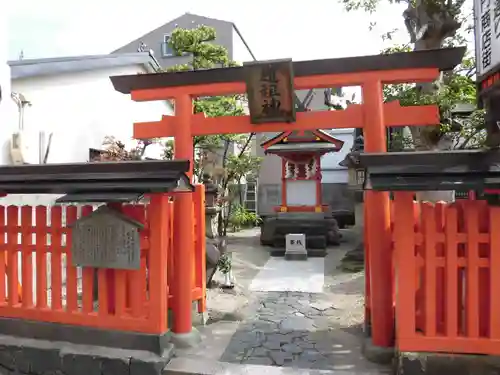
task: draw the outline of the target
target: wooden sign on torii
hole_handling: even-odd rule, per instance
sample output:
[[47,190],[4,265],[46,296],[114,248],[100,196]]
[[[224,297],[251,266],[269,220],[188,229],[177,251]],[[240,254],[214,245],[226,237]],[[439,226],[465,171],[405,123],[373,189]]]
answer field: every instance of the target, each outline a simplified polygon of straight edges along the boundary
[[[246,92],[247,67],[221,68],[197,71],[120,76],[110,77],[115,88],[120,93],[130,94],[133,101],[149,101],[175,99],[175,116],[163,116],[159,122],[134,123],[134,137],[138,139],[175,137],[175,158],[193,160],[193,136],[235,133],[297,131],[338,128],[363,128],[365,143],[365,152],[386,152],[386,127],[436,125],[440,121],[438,108],[434,105],[402,107],[397,102],[383,103],[383,84],[431,82],[438,78],[440,71],[452,69],[460,63],[465,52],[465,47],[404,53],[297,62],[293,63],[293,86],[294,90],[355,86],[361,86],[363,102],[338,111],[297,112],[293,123],[280,122],[252,124],[250,116],[206,118],[204,114],[193,114],[193,97],[229,95]],[[367,237],[365,241],[366,255],[366,303],[368,307],[365,319],[371,323],[373,345],[384,347],[391,346],[394,336],[394,318],[392,300],[392,289],[389,199],[388,192],[367,191],[365,195],[366,214],[365,221]],[[175,197],[174,210],[174,257],[175,271],[186,275],[185,281],[172,286],[175,303],[175,324],[172,328],[173,333],[184,334],[192,331],[191,311],[193,240],[192,198],[190,194],[182,194]]]

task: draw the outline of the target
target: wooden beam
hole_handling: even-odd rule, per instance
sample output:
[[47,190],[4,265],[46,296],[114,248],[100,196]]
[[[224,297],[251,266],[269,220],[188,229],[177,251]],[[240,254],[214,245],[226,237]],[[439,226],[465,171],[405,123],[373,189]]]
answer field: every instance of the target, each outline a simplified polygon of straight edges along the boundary
[[[439,69],[435,68],[422,68],[418,69],[411,69],[372,71],[359,73],[316,75],[307,77],[296,77],[294,80],[294,86],[295,90],[299,90],[315,88],[324,88],[354,86],[361,86],[364,82],[374,80],[379,80],[386,84],[418,82],[431,82],[439,77]],[[131,99],[139,102],[172,99],[180,95],[191,95],[192,97],[207,96],[216,96],[236,94],[246,92],[246,86],[244,82],[224,82],[199,85],[167,87],[151,89],[135,90],[131,92]]]
[[430,126],[439,124],[440,120],[439,109],[437,105],[413,106],[400,106],[398,101],[387,103],[384,104],[384,112],[385,126],[388,127],[421,126]]
[[[346,110],[332,111],[317,111],[297,113],[297,122],[288,124],[278,123],[272,123],[256,125],[250,123],[250,117],[248,116],[206,118],[203,114],[194,115],[192,123],[192,134],[197,136],[204,135],[229,134],[236,134],[256,132],[281,132],[286,127],[287,131],[302,130],[309,130],[338,128],[363,128],[363,110],[362,105],[351,105]],[[437,106],[433,105],[421,106],[401,107],[398,102],[384,103],[385,126],[390,127],[411,125],[415,126],[434,125],[439,123],[439,111]],[[134,138],[139,139],[174,137],[177,120],[175,116],[163,116],[162,121],[134,123]]]
[[384,84],[407,83],[419,82],[419,83],[435,81],[439,76],[439,69],[435,68],[419,68],[421,69],[398,70],[376,71],[370,71],[356,74],[356,73],[333,75],[318,75],[306,77],[295,77],[294,81],[295,89],[298,90],[310,88],[326,88],[335,87],[362,86],[364,82],[375,81],[379,80]]

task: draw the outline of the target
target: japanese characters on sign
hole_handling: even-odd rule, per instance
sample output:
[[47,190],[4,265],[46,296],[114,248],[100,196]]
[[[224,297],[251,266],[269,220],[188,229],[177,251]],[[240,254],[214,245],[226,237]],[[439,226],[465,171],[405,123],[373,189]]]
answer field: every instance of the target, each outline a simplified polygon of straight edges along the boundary
[[295,114],[293,82],[293,68],[291,60],[279,60],[281,61],[268,62],[248,63],[244,65],[247,70],[247,91],[251,121],[255,124],[273,122],[291,122],[295,121]]
[[286,245],[285,245],[287,254],[288,253],[292,252],[306,252],[306,238],[305,234],[287,234],[285,237]]
[[262,69],[261,73],[260,90],[262,97],[262,112],[265,116],[270,117],[278,117],[280,113],[281,102],[280,93],[278,90],[278,80],[275,70],[270,64]]
[[480,79],[485,78],[484,76],[490,73],[493,69],[497,69],[500,62],[500,0],[475,0],[474,8],[475,10],[475,23],[476,45],[476,56],[477,74]]
[[133,222],[122,215],[114,212],[103,206],[92,214],[76,221],[72,226],[72,241],[71,245],[72,261],[74,266],[101,268],[122,269],[127,269],[131,270],[140,268],[140,237],[139,232],[140,224]]

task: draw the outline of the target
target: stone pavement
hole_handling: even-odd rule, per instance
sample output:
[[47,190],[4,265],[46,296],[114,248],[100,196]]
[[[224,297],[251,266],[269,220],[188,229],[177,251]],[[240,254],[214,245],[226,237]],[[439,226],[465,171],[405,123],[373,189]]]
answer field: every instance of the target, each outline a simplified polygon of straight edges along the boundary
[[258,294],[259,304],[256,312],[241,323],[222,356],[220,360],[225,362],[246,364],[267,365],[301,368],[331,370],[349,370],[354,367],[353,362],[357,360],[355,353],[344,347],[341,337],[335,330],[333,318],[336,314],[336,309],[331,300],[325,299],[326,295],[298,292],[270,292]]
[[325,279],[325,263],[324,258],[316,258],[312,257],[305,261],[295,261],[285,260],[284,257],[271,257],[266,263],[253,280],[249,287],[250,291],[260,292],[265,291],[289,291],[315,293],[321,293],[324,291]]
[[317,267],[306,267],[299,272],[290,267],[290,273],[286,276],[290,285],[300,286],[299,291],[288,290],[282,285],[273,285],[272,277],[267,277],[256,284],[255,279],[269,273],[269,268],[279,271],[276,259],[269,259],[268,251],[258,245],[258,232],[238,233],[238,237],[228,242],[233,250],[233,266],[236,277],[236,289],[229,291],[213,289],[209,291],[208,305],[210,318],[207,325],[199,328],[203,341],[197,348],[178,350],[176,356],[166,368],[165,374],[303,374],[390,374],[391,369],[367,361],[361,354],[363,311],[364,277],[362,273],[346,274],[337,269],[344,254],[359,237],[357,233],[344,231],[345,243],[338,247],[330,249],[323,263],[324,273],[324,284],[321,292],[315,287],[308,290],[294,278],[304,278],[312,280],[317,274]]

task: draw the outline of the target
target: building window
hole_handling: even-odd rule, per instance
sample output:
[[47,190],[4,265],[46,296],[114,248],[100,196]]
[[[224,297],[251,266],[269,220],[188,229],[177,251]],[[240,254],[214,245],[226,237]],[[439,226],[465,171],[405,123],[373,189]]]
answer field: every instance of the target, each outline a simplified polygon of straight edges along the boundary
[[170,36],[171,35],[164,35],[164,40],[162,44],[162,56],[164,57],[168,57],[176,55],[174,51],[169,44]]

